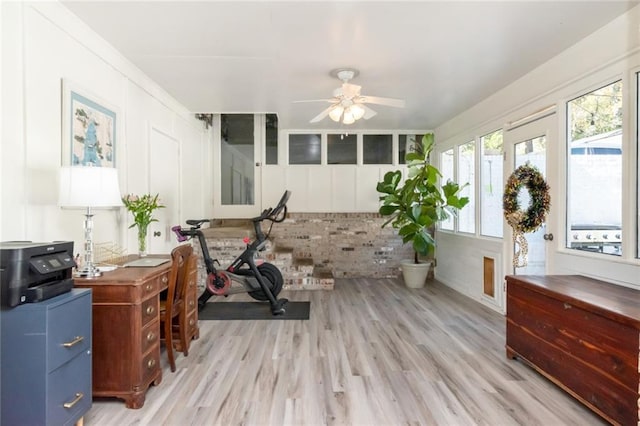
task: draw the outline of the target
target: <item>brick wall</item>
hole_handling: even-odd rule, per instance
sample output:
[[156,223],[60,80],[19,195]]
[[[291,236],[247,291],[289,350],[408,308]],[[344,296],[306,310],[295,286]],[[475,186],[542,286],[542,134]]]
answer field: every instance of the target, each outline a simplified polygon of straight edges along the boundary
[[289,213],[286,220],[273,226],[271,237],[276,248],[292,248],[296,258],[311,258],[315,266],[323,266],[332,271],[335,278],[348,277],[370,277],[375,278],[396,277],[400,275],[399,266],[400,259],[413,259],[413,252],[410,245],[403,245],[401,240],[397,235],[397,231],[390,227],[380,228],[384,220],[376,213]]

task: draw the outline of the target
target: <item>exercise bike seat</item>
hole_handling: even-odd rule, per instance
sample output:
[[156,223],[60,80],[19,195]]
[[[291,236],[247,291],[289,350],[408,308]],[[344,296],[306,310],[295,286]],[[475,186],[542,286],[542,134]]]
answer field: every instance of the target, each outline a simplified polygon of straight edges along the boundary
[[188,225],[198,227],[198,228],[204,223],[210,222],[210,220],[208,219],[202,219],[198,220],[186,220],[186,222]]

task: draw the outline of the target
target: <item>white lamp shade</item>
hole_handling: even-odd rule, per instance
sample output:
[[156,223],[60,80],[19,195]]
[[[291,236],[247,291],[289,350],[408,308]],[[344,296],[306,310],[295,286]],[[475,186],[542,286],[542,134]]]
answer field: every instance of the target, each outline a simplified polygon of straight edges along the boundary
[[364,108],[360,105],[356,104],[353,104],[350,108],[351,112],[353,115],[354,120],[358,120],[362,118],[364,116],[365,112]]
[[114,207],[123,205],[119,188],[118,176],[117,169],[106,167],[96,167],[74,166],[72,167],[61,167],[59,177],[59,190],[58,205],[62,207],[75,208],[85,208],[89,207],[98,208]]
[[341,105],[336,105],[329,113],[330,118],[334,121],[337,122],[339,121],[344,109]]
[[345,110],[343,116],[343,123],[346,124],[351,124],[355,122],[356,121],[352,112],[351,111],[351,107],[350,107],[346,109]]

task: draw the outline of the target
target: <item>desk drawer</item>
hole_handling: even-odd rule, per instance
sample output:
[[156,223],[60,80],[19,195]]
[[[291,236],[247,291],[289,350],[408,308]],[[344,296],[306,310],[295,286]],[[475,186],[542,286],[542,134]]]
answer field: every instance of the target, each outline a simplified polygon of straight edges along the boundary
[[142,303],[141,307],[142,323],[142,327],[146,326],[149,323],[158,317],[159,313],[159,296],[155,296],[148,299]]
[[167,288],[169,279],[169,271],[159,276],[144,283],[141,288],[142,292],[142,300],[148,297],[151,295],[159,293],[162,290]]
[[157,347],[144,356],[142,362],[141,369],[142,367],[142,385],[145,386],[149,383],[156,378],[157,375],[160,371],[160,352],[159,347]]
[[149,349],[155,345],[158,345],[160,334],[159,321],[153,321],[145,326],[142,330],[141,335],[141,343],[140,345],[142,355],[150,350]]
[[81,353],[91,349],[91,323],[92,311],[90,297],[90,293],[86,292],[83,296],[71,300],[67,303],[50,310],[47,320],[47,342],[46,342],[48,362],[47,366],[48,371],[52,371]]

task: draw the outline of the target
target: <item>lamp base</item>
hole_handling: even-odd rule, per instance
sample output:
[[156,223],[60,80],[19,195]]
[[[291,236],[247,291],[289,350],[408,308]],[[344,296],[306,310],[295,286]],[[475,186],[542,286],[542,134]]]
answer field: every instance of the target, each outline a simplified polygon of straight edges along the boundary
[[75,271],[73,274],[74,277],[79,278],[93,278],[97,277],[102,276],[102,272],[97,268],[83,268],[83,269]]

